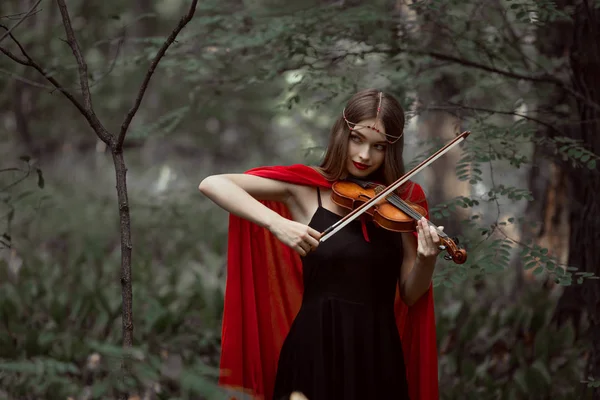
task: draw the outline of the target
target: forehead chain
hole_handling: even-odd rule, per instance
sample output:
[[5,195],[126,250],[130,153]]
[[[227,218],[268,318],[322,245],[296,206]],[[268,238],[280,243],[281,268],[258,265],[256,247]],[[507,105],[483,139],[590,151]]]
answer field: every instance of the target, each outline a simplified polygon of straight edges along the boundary
[[381,109],[383,94],[383,92],[379,92],[379,99],[376,112],[375,121],[371,126],[361,125],[351,122],[346,118],[345,113],[345,107],[342,113],[345,121],[350,131],[351,131],[357,128],[367,128],[372,130],[385,136],[388,143],[393,144],[403,136],[403,131],[399,136],[395,136],[390,134],[385,133],[380,130],[375,126],[378,120]]

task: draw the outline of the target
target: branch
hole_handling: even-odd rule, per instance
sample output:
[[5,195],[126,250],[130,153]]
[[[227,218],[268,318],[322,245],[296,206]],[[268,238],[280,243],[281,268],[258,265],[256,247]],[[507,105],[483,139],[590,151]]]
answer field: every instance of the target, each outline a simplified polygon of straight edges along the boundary
[[[331,64],[335,62],[350,56],[364,56],[370,54],[387,54],[393,58],[404,51],[404,53],[431,57],[435,59],[462,65],[468,67],[478,69],[514,79],[518,79],[532,82],[552,84],[562,89],[574,97],[583,101],[593,109],[600,111],[600,105],[569,86],[559,79],[546,72],[539,75],[528,75],[510,71],[504,70],[481,63],[434,51],[428,51],[406,48],[398,48],[397,53],[393,53],[391,49],[376,47],[358,52],[351,52],[333,57],[329,60]],[[317,61],[311,62],[305,62],[303,61],[298,64],[280,69],[280,73],[290,70],[306,67],[317,69],[313,65],[323,58],[317,56]]]
[[[7,35],[16,43],[25,59],[22,59],[0,46],[0,51],[19,64],[36,69],[39,73],[47,79],[56,89],[60,91],[85,115],[87,114],[81,103],[76,99],[70,91],[69,91],[53,77],[47,74],[41,66],[32,59],[17,39],[10,33]],[[0,24],[0,27],[8,31],[7,27]]]
[[533,117],[520,113],[513,111],[507,111],[490,109],[481,107],[469,106],[461,104],[449,102],[448,104],[453,107],[433,106],[429,106],[424,109],[427,110],[432,110],[447,111],[450,109],[462,109],[466,110],[477,111],[494,114],[508,115],[520,117],[530,121],[534,122],[560,134],[561,132],[553,125],[540,119]]
[[399,49],[409,54],[424,55],[440,60],[449,61],[468,67],[479,69],[515,79],[519,79],[534,82],[552,84],[559,87],[578,99],[582,100],[592,108],[596,110],[600,111],[600,105],[592,101],[583,95],[567,85],[559,79],[552,76],[546,73],[536,76],[526,75],[510,71],[501,70],[478,62],[463,59],[438,52],[432,51],[424,51],[420,50],[403,48],[404,49]]
[[43,0],[38,0],[30,9],[30,10],[25,13],[17,22],[0,37],[0,43],[17,27],[27,18],[30,16],[41,2]]
[[[94,110],[88,110],[75,98],[73,94],[53,77],[48,74],[39,64],[32,59],[18,40],[10,32],[9,34],[10,38],[15,42],[25,59],[21,59],[4,48],[0,47],[0,51],[19,64],[34,68],[43,76],[58,90],[63,93],[81,113],[83,115],[99,137],[108,145],[110,144],[111,136],[102,125],[93,111]],[[5,26],[0,24],[0,28],[9,29]]]
[[545,83],[549,83],[563,85],[562,81],[547,74],[545,74],[538,76],[525,75],[510,71],[507,71],[496,68],[480,63],[433,51],[427,51],[404,48],[400,50],[410,54],[414,54],[428,56],[439,60],[450,61],[465,66],[479,69],[515,79],[520,79],[534,82]]
[[114,149],[117,151],[121,151],[125,137],[125,136],[133,118],[137,112],[139,108],[148,86],[151,78],[157,66],[169,47],[174,41],[179,33],[193,17],[197,6],[198,0],[192,0],[192,3],[186,15],[183,16],[176,27],[165,41],[152,61],[140,88],[134,104],[126,116],[122,124],[120,132],[117,140],[114,144]]
[[[90,85],[90,89],[91,88],[101,83],[104,79],[109,76],[116,66],[119,56],[121,52],[122,46],[125,40],[125,33],[117,38],[117,46],[114,57],[111,61],[110,64],[104,72],[96,78],[94,80]],[[52,86],[43,84],[26,78],[15,73],[4,69],[0,68],[0,73],[11,76],[14,79],[22,82],[31,86],[40,88],[48,90],[53,92],[56,88]],[[76,89],[68,86],[64,86],[68,89]],[[3,51],[1,47],[0,51]]]
[[85,110],[90,113],[92,112],[92,102],[87,73],[87,65],[83,56],[72,27],[67,7],[64,0],[56,0],[61,13],[63,23],[67,37],[67,42],[71,48],[77,62],[78,66],[80,81]]
[[[51,91],[54,91],[56,88],[52,86],[40,83],[34,81],[18,75],[16,73],[0,68],[0,73],[3,74],[7,75],[11,77],[16,80],[31,86]],[[5,51],[1,48],[0,47],[0,51],[4,52]]]
[[31,164],[27,163],[27,170],[25,170],[17,168],[9,168],[1,170],[1,172],[14,171],[22,172],[23,174],[20,178],[4,187],[0,189],[0,192],[4,192],[11,188],[15,186],[26,179],[30,176],[32,171],[32,167]]
[[123,142],[133,118],[139,109],[153,74],[161,59],[165,54],[170,45],[172,44],[179,33],[192,19],[196,10],[196,5],[198,4],[198,0],[192,0],[192,3],[186,15],[182,16],[174,30],[165,41],[154,57],[146,75],[133,105],[125,117],[117,141],[114,145],[115,151],[120,151],[123,147]]

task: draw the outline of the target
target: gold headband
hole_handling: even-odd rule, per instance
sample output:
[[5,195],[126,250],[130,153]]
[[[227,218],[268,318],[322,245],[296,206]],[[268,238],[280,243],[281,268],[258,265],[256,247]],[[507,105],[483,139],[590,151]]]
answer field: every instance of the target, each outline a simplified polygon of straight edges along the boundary
[[376,114],[375,121],[372,126],[361,125],[348,121],[345,115],[345,107],[342,113],[345,121],[348,127],[351,131],[357,128],[367,128],[372,130],[385,136],[388,143],[392,144],[399,140],[403,135],[403,133],[398,136],[391,135],[383,132],[377,128],[375,126],[378,120],[382,102],[383,92],[379,92],[379,100]]

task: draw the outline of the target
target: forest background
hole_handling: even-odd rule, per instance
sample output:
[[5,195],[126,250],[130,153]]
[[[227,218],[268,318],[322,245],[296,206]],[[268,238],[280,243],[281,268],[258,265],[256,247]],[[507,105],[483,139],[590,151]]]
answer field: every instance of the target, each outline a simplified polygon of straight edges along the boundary
[[595,251],[600,237],[598,160],[600,152],[600,1],[409,0],[291,0],[137,0],[132,2],[63,0],[3,0],[0,6],[0,142],[0,397],[8,399],[102,399],[120,397],[151,399],[224,398],[215,385],[225,278],[227,215],[198,193],[197,184],[211,173],[240,172],[258,165],[319,163],[331,125],[352,92],[372,86],[398,96],[407,111],[405,162],[412,167],[464,130],[472,131],[466,142],[414,178],[425,188],[431,209],[431,219],[468,250],[468,261],[460,266],[440,257],[434,278],[438,340],[440,390],[442,399],[600,399],[600,252]]

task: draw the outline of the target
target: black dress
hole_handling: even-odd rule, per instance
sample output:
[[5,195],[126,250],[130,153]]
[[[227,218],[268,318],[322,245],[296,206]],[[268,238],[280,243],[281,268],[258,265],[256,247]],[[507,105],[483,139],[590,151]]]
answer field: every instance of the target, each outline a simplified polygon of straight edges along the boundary
[[[310,400],[324,400],[409,399],[403,353],[394,313],[394,298],[403,253],[399,234],[375,227],[372,223],[366,223],[369,242],[364,239],[361,221],[355,220],[334,235],[303,259],[304,294],[301,307],[284,342],[280,355],[274,391],[274,400],[288,399],[292,391],[300,391]],[[321,232],[342,217],[322,207],[319,193],[319,206],[308,225]]]

